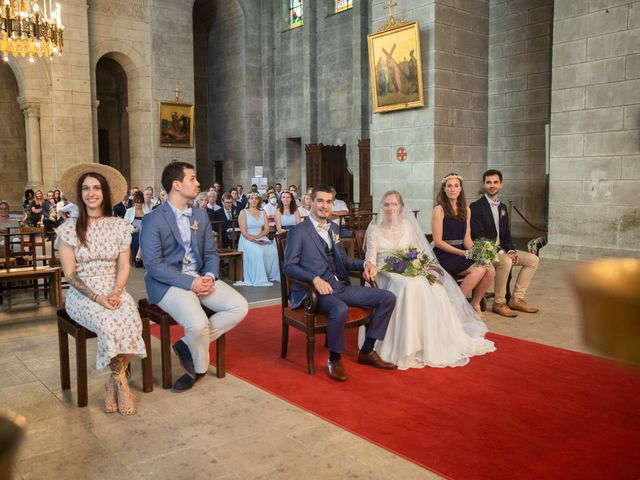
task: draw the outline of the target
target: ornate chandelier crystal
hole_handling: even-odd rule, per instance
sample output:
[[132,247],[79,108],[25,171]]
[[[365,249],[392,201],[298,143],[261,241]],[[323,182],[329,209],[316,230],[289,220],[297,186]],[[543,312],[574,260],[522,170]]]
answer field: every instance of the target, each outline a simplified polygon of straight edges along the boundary
[[51,0],[0,0],[4,2],[0,12],[0,52],[6,62],[10,53],[11,55],[27,57],[33,62],[34,56],[48,56],[61,55],[63,44],[63,32],[64,28],[61,23],[61,11],[58,2],[54,6]]

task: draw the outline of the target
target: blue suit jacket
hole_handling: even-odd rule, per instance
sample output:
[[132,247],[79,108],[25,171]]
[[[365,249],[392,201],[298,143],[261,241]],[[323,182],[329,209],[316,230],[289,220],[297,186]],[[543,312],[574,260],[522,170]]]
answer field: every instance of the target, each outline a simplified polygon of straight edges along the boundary
[[[286,275],[291,278],[312,284],[315,277],[319,276],[326,281],[335,289],[339,282],[350,284],[348,270],[357,270],[362,271],[364,266],[364,260],[349,258],[342,244],[334,242],[334,254],[337,282],[329,265],[330,259],[324,248],[325,243],[316,231],[312,222],[307,219],[293,228],[288,232],[285,255],[285,263],[284,267]],[[293,308],[299,307],[307,296],[306,291],[300,286],[294,283],[291,288],[291,302]],[[338,238],[339,228],[331,222],[329,234],[333,238]]]
[[[190,290],[194,277],[182,273],[182,265],[185,253],[185,248],[177,224],[174,212],[166,202],[143,217],[140,238],[140,242],[145,269],[145,284],[149,302],[154,304],[160,302],[168,289],[172,286]],[[191,243],[197,263],[197,270],[199,274],[211,273],[219,278],[219,259],[208,215],[204,211],[194,208],[192,215],[189,219],[191,225],[198,221],[198,230],[191,229]]]

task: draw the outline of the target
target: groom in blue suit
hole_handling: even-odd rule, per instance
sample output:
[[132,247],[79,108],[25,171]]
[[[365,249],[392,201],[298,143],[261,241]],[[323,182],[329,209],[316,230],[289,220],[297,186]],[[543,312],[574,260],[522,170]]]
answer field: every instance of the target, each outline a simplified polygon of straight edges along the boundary
[[[171,162],[164,169],[162,175],[162,186],[168,194],[167,201],[143,217],[140,241],[145,270],[145,283],[149,302],[157,305],[172,316],[177,323],[184,326],[185,336],[172,346],[186,372],[174,383],[174,391],[180,392],[188,390],[206,374],[209,364],[209,344],[241,322],[249,311],[246,299],[230,286],[219,280],[219,259],[208,215],[200,209],[191,209],[188,205],[200,192],[193,165],[183,162]],[[208,319],[201,304],[216,312]]]
[[[344,342],[344,327],[350,306],[367,307],[373,308],[373,312],[367,331],[365,341],[358,355],[358,363],[365,364],[384,369],[394,369],[396,366],[381,359],[373,349],[376,341],[384,338],[389,320],[395,306],[395,295],[387,290],[375,289],[351,285],[348,273],[349,269],[363,271],[366,280],[374,280],[377,273],[376,267],[370,262],[349,258],[339,240],[338,227],[329,218],[333,206],[335,191],[331,186],[319,185],[311,192],[312,202],[309,218],[292,229],[288,234],[285,256],[285,272],[288,277],[313,284],[319,294],[318,311],[327,316],[327,339],[330,352],[328,364],[328,376],[337,381],[345,381],[347,377],[341,359],[341,354],[345,351]],[[291,301],[294,308],[300,306],[306,297],[306,292],[298,285],[294,283],[291,288]]]

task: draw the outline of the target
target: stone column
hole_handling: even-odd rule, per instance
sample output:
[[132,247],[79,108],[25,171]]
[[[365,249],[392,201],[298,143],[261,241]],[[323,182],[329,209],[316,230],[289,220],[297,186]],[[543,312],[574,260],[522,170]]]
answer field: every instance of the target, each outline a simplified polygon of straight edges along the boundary
[[28,170],[27,187],[35,189],[43,189],[43,182],[41,144],[40,119],[40,108],[38,104],[28,102],[23,100],[19,100],[20,105],[25,118],[27,157]]

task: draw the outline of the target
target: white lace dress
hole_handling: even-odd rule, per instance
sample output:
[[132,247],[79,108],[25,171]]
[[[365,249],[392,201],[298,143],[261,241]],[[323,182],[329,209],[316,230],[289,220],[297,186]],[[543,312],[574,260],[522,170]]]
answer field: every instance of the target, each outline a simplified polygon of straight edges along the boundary
[[433,367],[453,367],[467,365],[471,356],[482,355],[495,350],[494,343],[483,338],[487,328],[470,306],[453,280],[445,281],[445,285],[438,283],[430,286],[425,277],[407,277],[394,273],[380,272],[386,258],[395,250],[418,245],[413,228],[403,219],[399,224],[388,228],[372,225],[367,235],[366,259],[376,263],[379,271],[377,279],[378,286],[394,293],[397,298],[396,307],[390,320],[384,340],[376,342],[375,349],[382,358],[397,365],[399,369],[421,368],[427,365]]
[[[136,303],[129,293],[123,291],[121,296],[122,306],[115,310],[108,309],[91,300],[71,287],[66,295],[65,307],[70,317],[78,323],[97,334],[98,342],[96,364],[97,370],[106,367],[112,358],[119,354],[133,354],[144,358],[147,354],[142,336],[142,325]],[[97,294],[106,295],[113,291],[117,272],[117,259],[121,251],[128,249],[131,242],[130,223],[116,217],[106,217],[102,220],[88,224],[87,235],[87,246],[80,246],[76,234],[76,219],[68,219],[58,229],[58,238],[74,248],[77,262],[76,270],[79,277]]]

